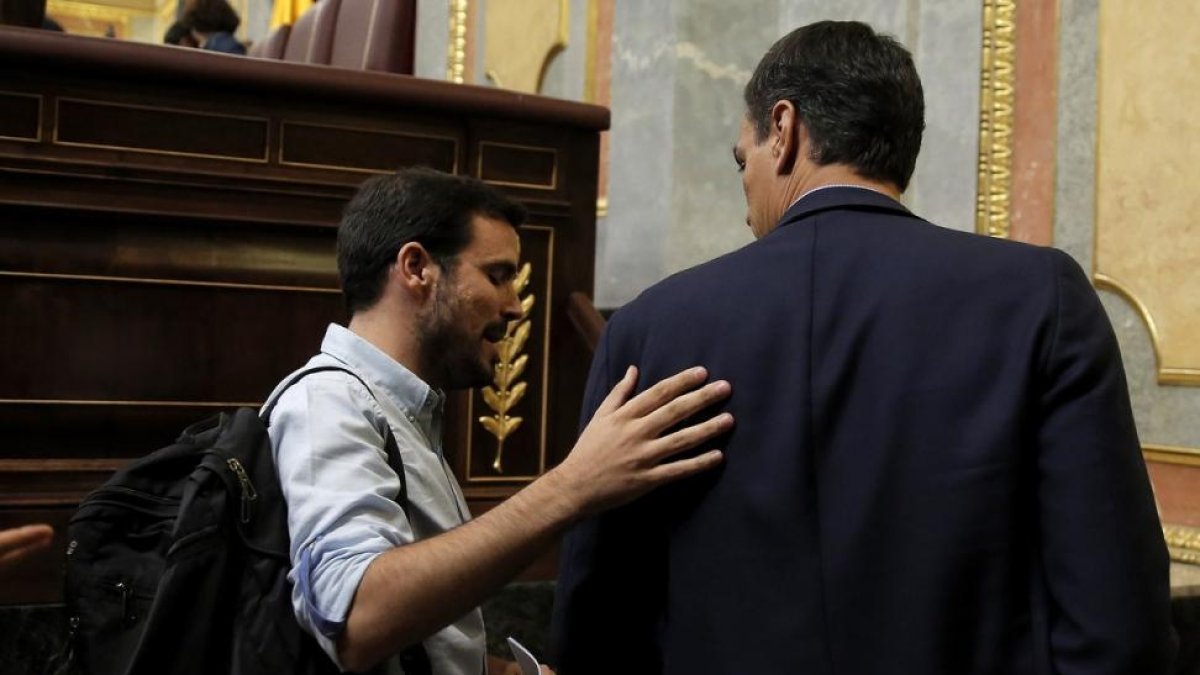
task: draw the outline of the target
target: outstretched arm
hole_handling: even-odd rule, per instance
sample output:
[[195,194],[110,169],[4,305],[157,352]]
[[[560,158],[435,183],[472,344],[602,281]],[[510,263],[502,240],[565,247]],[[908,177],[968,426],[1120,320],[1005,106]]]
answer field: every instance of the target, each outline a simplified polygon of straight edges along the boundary
[[719,381],[702,386],[708,374],[698,367],[662,381],[630,400],[638,375],[632,366],[607,396],[566,460],[505,502],[476,519],[439,536],[389,550],[373,559],[359,585],[337,649],[344,668],[362,671],[430,635],[478,605],[531,563],[566,527],[584,517],[633,500],[660,485],[715,467],[721,460],[721,452],[713,450],[685,459],[666,461],[728,430],[733,419],[725,414],[663,436],[664,432],[730,394],[729,383]]

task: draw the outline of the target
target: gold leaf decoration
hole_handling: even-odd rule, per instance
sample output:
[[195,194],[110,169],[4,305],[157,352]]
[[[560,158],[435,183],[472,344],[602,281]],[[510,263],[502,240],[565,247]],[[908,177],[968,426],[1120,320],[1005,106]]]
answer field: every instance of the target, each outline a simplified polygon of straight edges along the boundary
[[[521,299],[522,316],[509,324],[505,338],[497,345],[498,359],[494,372],[493,384],[481,389],[481,396],[493,414],[480,417],[477,421],[498,440],[492,468],[498,473],[503,473],[502,458],[505,439],[515,433],[522,423],[524,418],[507,414],[523,399],[527,391],[527,383],[519,380],[528,365],[528,355],[522,353],[532,331],[532,325],[528,318],[535,303],[535,296],[531,294]],[[511,283],[518,296],[525,290],[531,278],[532,268],[531,263],[524,263]]]

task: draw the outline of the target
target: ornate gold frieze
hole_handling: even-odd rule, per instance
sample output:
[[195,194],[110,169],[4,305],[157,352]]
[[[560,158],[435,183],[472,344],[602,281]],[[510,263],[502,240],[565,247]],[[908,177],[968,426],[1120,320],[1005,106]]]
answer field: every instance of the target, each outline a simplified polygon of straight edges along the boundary
[[[502,460],[505,439],[517,431],[524,418],[508,414],[522,400],[527,390],[527,383],[519,379],[524,372],[528,363],[528,355],[522,353],[532,330],[529,314],[535,302],[535,296],[531,294],[521,299],[522,315],[520,319],[510,322],[506,336],[498,345],[498,361],[495,367],[493,385],[484,387],[481,395],[494,414],[480,417],[478,422],[498,440],[492,467],[497,473],[503,473]],[[530,263],[525,263],[513,281],[513,287],[518,295],[524,291],[531,277],[532,267]]]
[[449,17],[449,35],[447,80],[461,84],[465,82],[468,21],[468,0],[450,0]]
[[983,38],[980,81],[980,124],[976,221],[976,231],[987,235],[1004,238],[1009,237],[1011,217],[1013,118],[1014,105],[1015,29],[1016,0],[983,0]]

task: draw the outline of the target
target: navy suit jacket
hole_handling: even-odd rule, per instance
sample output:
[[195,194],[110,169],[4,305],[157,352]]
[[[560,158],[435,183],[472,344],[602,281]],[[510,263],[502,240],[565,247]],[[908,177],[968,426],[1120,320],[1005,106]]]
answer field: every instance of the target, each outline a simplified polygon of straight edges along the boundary
[[828,188],[811,193],[790,208],[775,231],[744,248],[664,280],[615,313],[595,354],[582,417],[587,420],[630,363],[641,367],[639,388],[698,363],[733,384],[734,431],[714,444],[725,449],[724,465],[576,527],[565,543],[553,620],[553,660],[561,675],[600,673],[869,675],[1076,674],[1156,675],[1167,671],[1175,649],[1169,614],[1168,559],[1134,425],[1118,347],[1098,297],[1077,264],[1062,252],[940,228],[921,220],[886,196],[859,188]]

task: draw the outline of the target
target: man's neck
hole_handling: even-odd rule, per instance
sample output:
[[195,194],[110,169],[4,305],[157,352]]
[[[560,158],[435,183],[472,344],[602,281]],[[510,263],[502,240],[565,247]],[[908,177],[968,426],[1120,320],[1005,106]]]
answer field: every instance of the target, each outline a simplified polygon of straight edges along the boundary
[[415,335],[407,324],[403,324],[391,317],[377,304],[374,308],[354,313],[347,327],[352,332],[362,338],[399,363],[423,381],[429,383],[428,374],[424,372],[419,356],[419,346]]
[[857,187],[878,192],[899,201],[901,192],[894,183],[862,177],[850,167],[843,164],[815,165],[809,164],[790,175],[784,193],[784,212],[804,196],[816,190],[832,187]]

